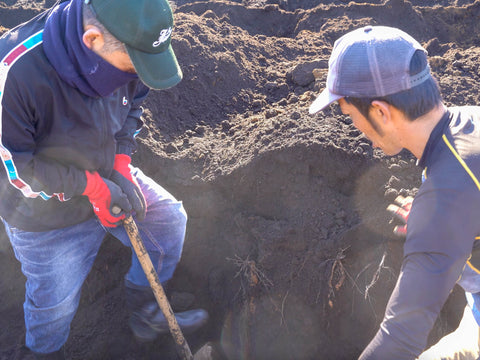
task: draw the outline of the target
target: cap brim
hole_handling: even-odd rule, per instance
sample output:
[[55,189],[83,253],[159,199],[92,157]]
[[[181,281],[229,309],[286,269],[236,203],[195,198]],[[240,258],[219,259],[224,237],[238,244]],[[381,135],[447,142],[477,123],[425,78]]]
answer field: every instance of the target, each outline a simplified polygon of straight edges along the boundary
[[344,96],[332,93],[327,89],[324,89],[320,94],[309,107],[309,114],[313,114],[323,109],[332,103],[338,100]]
[[174,86],[180,82],[182,78],[182,72],[179,66],[171,45],[164,51],[157,54],[153,54],[140,51],[126,45],[128,53],[138,75],[144,84],[153,89],[166,89]]

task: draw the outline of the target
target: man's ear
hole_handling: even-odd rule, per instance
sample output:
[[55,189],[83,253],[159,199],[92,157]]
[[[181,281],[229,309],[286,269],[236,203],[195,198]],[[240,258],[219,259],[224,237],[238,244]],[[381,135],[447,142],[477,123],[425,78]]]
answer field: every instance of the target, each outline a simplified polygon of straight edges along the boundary
[[374,100],[371,104],[370,113],[371,117],[372,115],[379,121],[383,121],[381,122],[385,123],[391,120],[392,113],[391,112],[391,105],[384,101],[378,100]]
[[95,52],[97,52],[101,49],[103,48],[104,43],[104,39],[103,35],[99,29],[97,27],[93,26],[92,26],[87,27],[87,28],[83,34],[82,39],[85,45],[91,50]]

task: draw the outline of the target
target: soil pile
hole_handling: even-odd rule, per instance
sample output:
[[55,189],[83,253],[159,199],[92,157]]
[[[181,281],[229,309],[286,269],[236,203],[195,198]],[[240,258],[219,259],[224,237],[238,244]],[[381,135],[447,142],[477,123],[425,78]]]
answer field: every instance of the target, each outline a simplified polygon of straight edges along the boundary
[[[389,159],[374,149],[335,105],[315,116],[308,115],[308,106],[325,83],[328,60],[334,40],[346,32],[367,24],[397,26],[419,40],[429,52],[431,67],[440,84],[447,105],[479,104],[478,58],[480,47],[478,37],[480,2],[461,0],[398,0],[361,2],[302,0],[199,1],[177,0],[173,46],[185,75],[183,81],[172,89],[151,92],[145,105],[144,128],[138,137],[139,148],[133,161],[183,202],[189,217],[184,253],[173,280],[172,306],[179,310],[194,306],[206,308],[212,316],[207,328],[187,339],[193,352],[208,340],[214,345],[219,359],[355,359],[377,330],[402,259],[402,241],[392,236],[393,221],[384,209],[398,194],[414,195],[420,183],[420,172],[413,157],[405,152]],[[114,239],[107,237],[84,287],[80,306],[65,348],[70,359],[177,359],[172,339],[168,336],[148,345],[134,343],[127,325],[121,281],[129,265],[130,253]],[[24,336],[23,315],[24,277],[2,230],[0,261],[0,323],[0,359],[11,359]],[[52,1],[0,1],[0,22],[3,32],[52,5]],[[455,327],[464,304],[462,292],[455,288],[431,334],[432,342]]]

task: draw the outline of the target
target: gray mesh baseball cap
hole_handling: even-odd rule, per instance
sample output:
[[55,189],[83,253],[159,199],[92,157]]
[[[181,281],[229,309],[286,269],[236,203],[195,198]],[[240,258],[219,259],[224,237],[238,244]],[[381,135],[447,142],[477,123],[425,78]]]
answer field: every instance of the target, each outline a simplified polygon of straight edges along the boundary
[[399,29],[382,26],[367,26],[347,33],[336,41],[329,62],[329,67],[326,87],[311,105],[309,109],[310,115],[323,109],[333,102],[345,96],[360,97],[381,97],[409,89],[420,84],[431,77],[429,65],[419,73],[412,76],[409,74],[410,62],[415,51],[420,50],[427,53],[425,49],[412,37]]

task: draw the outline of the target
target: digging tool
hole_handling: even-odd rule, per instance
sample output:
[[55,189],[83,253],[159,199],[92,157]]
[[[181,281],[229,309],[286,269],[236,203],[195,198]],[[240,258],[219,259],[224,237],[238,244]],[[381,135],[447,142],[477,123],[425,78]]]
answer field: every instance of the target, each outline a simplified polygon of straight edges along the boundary
[[[182,359],[189,360],[193,360],[194,358],[179,326],[166,296],[157,274],[138,231],[136,224],[131,215],[129,215],[124,219],[123,224],[130,239],[137,256],[149,282],[159,306],[168,322],[169,329],[175,341],[178,353]],[[116,207],[111,210],[115,214],[120,213],[121,209]]]

